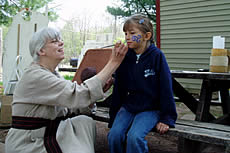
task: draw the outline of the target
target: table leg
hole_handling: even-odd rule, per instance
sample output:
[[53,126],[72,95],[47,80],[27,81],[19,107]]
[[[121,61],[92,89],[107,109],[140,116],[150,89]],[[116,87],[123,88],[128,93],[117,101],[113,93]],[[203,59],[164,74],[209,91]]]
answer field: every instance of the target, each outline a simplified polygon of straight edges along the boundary
[[198,106],[198,101],[185,89],[184,88],[179,82],[177,82],[175,78],[172,78],[173,90],[174,94],[178,97],[180,101],[184,103],[194,114],[196,114],[197,104]]
[[213,116],[208,115],[210,114],[209,109],[210,111],[210,107],[212,96],[212,84],[211,80],[206,80],[204,79],[202,83],[202,87],[201,88],[199,101],[196,114],[196,120],[199,121],[209,121],[215,119],[215,117]]
[[223,88],[224,89],[220,89],[221,103],[222,104],[223,116],[220,117],[216,120],[212,122],[225,125],[230,125],[230,102],[229,89]]
[[230,102],[229,89],[221,89],[220,92],[222,106],[223,112],[223,114],[229,114],[230,112]]
[[[180,83],[176,81],[176,79],[172,77],[173,86],[173,90],[174,94],[178,97],[181,102],[183,102],[195,115],[197,112],[198,104],[200,104],[189,92],[185,89],[184,88]],[[207,114],[209,119],[215,119],[215,118],[212,114],[208,112]]]
[[[175,78],[172,78],[173,86],[173,90],[174,94],[178,97],[181,102],[182,102],[195,114],[197,113],[197,109],[199,104],[201,103],[199,102],[185,89],[184,88],[179,82],[177,82]],[[212,114],[208,112],[207,115],[210,120],[215,118]]]

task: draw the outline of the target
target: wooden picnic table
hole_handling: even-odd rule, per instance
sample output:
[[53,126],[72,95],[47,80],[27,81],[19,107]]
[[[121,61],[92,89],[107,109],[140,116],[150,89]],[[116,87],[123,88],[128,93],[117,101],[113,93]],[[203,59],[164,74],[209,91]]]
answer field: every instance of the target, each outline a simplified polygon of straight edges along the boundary
[[[219,123],[226,124],[230,125],[229,120],[230,116],[230,98],[229,94],[230,84],[230,73],[219,73],[207,72],[187,71],[175,70],[171,70],[173,85],[173,89],[174,93],[179,99],[181,101],[196,115],[196,119],[197,121],[208,122],[214,122]],[[192,94],[187,91],[175,78],[199,79],[201,79],[202,83],[200,92],[199,99],[194,98]],[[209,112],[212,98],[212,93],[216,91],[220,91],[221,100],[221,104],[223,111],[223,116],[217,119]]]

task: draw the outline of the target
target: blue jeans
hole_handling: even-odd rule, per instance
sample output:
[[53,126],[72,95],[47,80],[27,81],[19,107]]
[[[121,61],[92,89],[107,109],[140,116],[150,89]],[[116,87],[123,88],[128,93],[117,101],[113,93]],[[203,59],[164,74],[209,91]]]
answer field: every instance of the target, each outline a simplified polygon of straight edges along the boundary
[[121,107],[121,108],[117,114],[112,127],[109,132],[108,136],[108,140],[110,153],[148,153],[148,149],[147,142],[145,139],[145,137],[155,126],[159,120],[159,111],[148,111],[142,112],[135,114],[128,112],[125,108]]

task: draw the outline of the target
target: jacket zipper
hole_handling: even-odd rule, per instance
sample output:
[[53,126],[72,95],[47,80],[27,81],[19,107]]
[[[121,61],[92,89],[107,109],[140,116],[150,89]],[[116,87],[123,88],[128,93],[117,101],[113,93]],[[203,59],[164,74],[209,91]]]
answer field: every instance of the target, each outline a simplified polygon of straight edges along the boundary
[[136,63],[137,65],[139,62],[140,56],[141,55],[137,56]]

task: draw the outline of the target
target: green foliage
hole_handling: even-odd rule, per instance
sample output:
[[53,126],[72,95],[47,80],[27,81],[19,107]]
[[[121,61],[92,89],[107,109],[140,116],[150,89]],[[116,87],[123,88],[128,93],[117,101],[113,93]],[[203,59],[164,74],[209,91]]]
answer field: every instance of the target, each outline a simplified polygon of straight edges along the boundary
[[63,41],[64,39],[65,58],[65,59],[61,62],[65,64],[70,62],[70,58],[78,58],[79,54],[80,55],[85,42],[88,40],[96,40],[96,34],[112,33],[112,28],[108,27],[103,28],[101,29],[97,27],[90,27],[84,23],[84,18],[83,20],[79,18],[72,18],[74,19],[67,20],[65,25],[64,26],[61,30],[62,36]]
[[[34,10],[35,11],[45,6],[50,2],[54,0],[0,0],[0,25],[4,25],[9,26],[12,22],[13,16],[17,14],[19,12],[23,10],[25,10],[24,18],[25,20],[29,20],[30,10]],[[54,9],[50,9],[48,13],[49,18],[51,21],[56,20],[58,16],[57,16]]]
[[119,41],[120,41],[125,44],[126,44],[126,42],[125,38],[117,37],[118,38],[114,39],[113,44],[114,44]]
[[5,37],[6,36],[9,29],[8,27],[4,26],[0,26],[2,29],[2,37],[3,41]]
[[3,95],[4,91],[3,84],[3,82],[0,82],[0,95]]
[[110,6],[107,7],[107,11],[111,14],[116,17],[126,17],[137,13],[141,13],[146,15],[147,16],[153,21],[155,22],[156,20],[156,4],[155,0],[120,0],[122,4],[116,7]]
[[73,57],[78,57],[79,53],[80,55],[81,50],[83,47],[83,40],[80,39],[80,33],[75,31],[74,32],[74,27],[71,21],[70,21],[66,23],[66,24],[61,31],[62,35],[62,39],[64,40],[65,56],[65,59],[61,62],[64,63],[69,63],[70,58]]
[[72,80],[74,76],[75,75],[65,75],[63,76],[65,80]]

